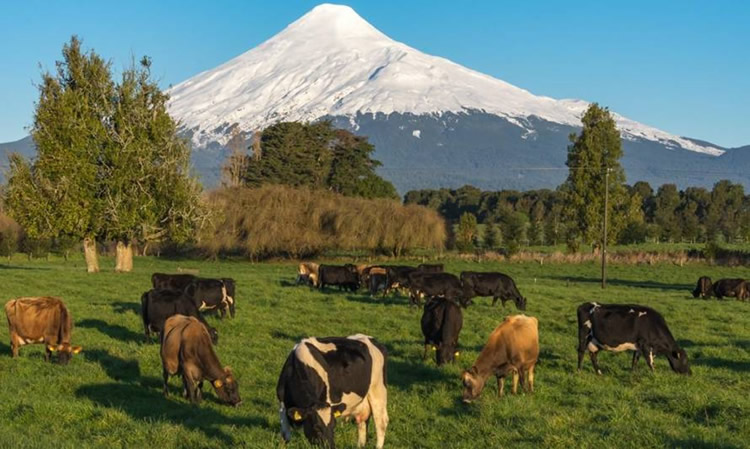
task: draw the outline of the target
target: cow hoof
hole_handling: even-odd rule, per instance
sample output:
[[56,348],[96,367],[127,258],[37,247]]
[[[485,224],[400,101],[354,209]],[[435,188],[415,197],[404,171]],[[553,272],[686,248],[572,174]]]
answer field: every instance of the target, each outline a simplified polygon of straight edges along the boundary
[[602,371],[600,370],[598,370],[596,371],[598,375],[602,375]]

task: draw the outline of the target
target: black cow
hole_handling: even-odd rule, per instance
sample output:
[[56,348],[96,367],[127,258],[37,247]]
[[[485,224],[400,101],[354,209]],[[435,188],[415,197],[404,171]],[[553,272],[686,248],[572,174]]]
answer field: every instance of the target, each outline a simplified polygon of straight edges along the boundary
[[197,307],[190,298],[186,297],[183,292],[174,290],[159,290],[153,289],[144,293],[141,298],[141,311],[146,339],[150,338],[152,332],[160,333],[164,330],[165,322],[169,317],[177,314],[194,317],[204,324],[208,330],[214,344],[218,344],[218,333],[215,328],[210,327],[200,313]]
[[583,303],[577,309],[579,335],[578,358],[578,370],[581,371],[584,354],[588,350],[595,372],[601,374],[597,359],[597,351],[602,350],[618,352],[626,350],[634,350],[632,369],[636,367],[640,355],[643,355],[650,369],[654,370],[653,360],[655,355],[666,355],[673,371],[682,374],[691,374],[687,353],[678,347],[663,317],[652,308],[638,305]]
[[416,271],[411,273],[409,277],[410,295],[410,302],[414,305],[420,302],[421,297],[442,297],[456,301],[460,303],[464,306],[468,305],[471,296],[469,290],[466,290],[460,280],[454,275],[450,273],[424,273]]
[[182,291],[197,277],[190,274],[177,274],[155,273],[151,277],[152,283],[152,288],[159,290],[173,290]]
[[396,289],[404,288],[409,289],[409,275],[417,270],[417,267],[398,265],[389,265],[384,267],[386,271],[387,280],[385,292],[387,294]]
[[203,278],[195,278],[184,290],[186,296],[191,299],[198,309],[202,311],[209,310],[218,310],[220,318],[224,318],[228,309],[232,319],[235,315],[235,281],[230,278],[213,279]]
[[360,283],[359,274],[356,269],[356,266],[349,264],[343,266],[327,265],[320,265],[319,270],[318,288],[323,289],[327,285],[334,285],[341,289],[355,291],[359,289]]
[[692,294],[695,299],[699,297],[704,298],[708,298],[712,293],[712,284],[711,277],[703,276],[698,279],[696,287],[693,291]]
[[442,264],[421,264],[417,266],[417,270],[422,272],[425,273],[442,273],[444,270],[444,265]]
[[517,309],[522,311],[526,310],[526,299],[521,295],[512,278],[504,274],[496,272],[477,272],[465,271],[460,274],[460,278],[466,289],[472,292],[472,296],[492,296],[493,300],[492,305],[495,305],[499,298],[502,302],[503,308],[507,300],[513,300]]
[[325,445],[331,449],[335,449],[334,434],[336,419],[341,416],[353,418],[358,427],[358,442],[360,447],[365,445],[368,418],[372,415],[375,424],[377,440],[376,447],[382,449],[388,420],[387,406],[386,367],[387,351],[369,336],[358,334],[347,337],[305,338],[295,346],[285,361],[277,385],[277,395],[280,405],[281,435],[287,443],[291,437],[290,420],[294,424],[303,426],[305,435],[310,442]]
[[712,284],[712,290],[714,295],[719,299],[723,299],[724,296],[731,297],[736,297],[737,299],[744,300],[748,298],[748,288],[744,279],[721,279]]
[[463,321],[461,308],[455,302],[443,298],[433,297],[425,302],[421,323],[422,332],[425,337],[423,359],[426,359],[428,347],[431,347],[436,350],[436,362],[438,366],[453,362],[458,354],[457,350],[459,334],[461,330]]

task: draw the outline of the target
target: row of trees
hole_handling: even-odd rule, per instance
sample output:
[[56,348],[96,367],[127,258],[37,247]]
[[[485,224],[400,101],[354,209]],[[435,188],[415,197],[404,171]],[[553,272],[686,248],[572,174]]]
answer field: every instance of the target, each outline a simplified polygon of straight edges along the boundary
[[235,131],[228,145],[232,150],[223,168],[223,184],[228,187],[255,187],[272,184],[332,191],[343,195],[370,198],[398,198],[397,192],[391,183],[378,176],[374,171],[381,163],[371,157],[375,147],[365,137],[357,136],[348,131],[334,128],[328,120],[312,123],[283,122],[269,126],[260,133],[254,134],[248,148],[243,132]]
[[146,57],[123,71],[119,82],[115,82],[110,63],[92,51],[84,52],[79,39],[74,37],[63,48],[63,59],[57,63],[55,73],[43,73],[31,133],[38,152],[32,162],[17,154],[11,154],[8,182],[4,192],[4,204],[8,212],[23,228],[28,238],[56,242],[83,241],[88,271],[98,271],[96,241],[117,241],[117,271],[132,270],[132,243],[137,240],[144,242],[168,239],[177,242],[189,240],[203,215],[199,202],[200,186],[188,173],[190,154],[189,144],[177,136],[176,124],[166,111],[167,97],[150,77],[151,60]]

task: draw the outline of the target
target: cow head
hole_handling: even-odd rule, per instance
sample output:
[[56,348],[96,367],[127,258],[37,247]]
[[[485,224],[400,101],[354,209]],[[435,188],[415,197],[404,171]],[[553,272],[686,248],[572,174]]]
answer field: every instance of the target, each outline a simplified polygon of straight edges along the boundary
[[517,309],[521,311],[525,311],[526,309],[526,302],[527,304],[526,298],[522,297],[521,295],[517,295],[514,299],[514,303]]
[[671,367],[676,373],[691,375],[687,353],[682,349],[677,349],[672,351],[667,354],[667,357]]
[[464,403],[469,403],[479,397],[483,389],[486,379],[477,375],[476,367],[473,367],[468,370],[462,372],[462,382],[464,388],[462,398]]
[[335,449],[334,434],[336,419],[342,413],[345,408],[344,404],[332,406],[329,404],[326,403],[306,408],[302,408],[292,407],[287,410],[287,414],[292,421],[298,424],[302,424],[305,435],[310,443],[322,445],[331,449]]
[[218,345],[218,338],[219,338],[217,329],[209,326],[206,326],[212,342],[214,345]]
[[82,346],[72,346],[67,343],[63,343],[56,345],[47,345],[47,351],[50,353],[57,353],[58,357],[57,358],[58,363],[63,365],[68,364],[73,354],[77,354],[82,351]]
[[239,394],[237,381],[228,365],[227,367],[224,367],[224,375],[212,382],[212,383],[220,400],[230,405],[237,406],[241,404],[241,400]]
[[441,343],[438,347],[436,351],[436,362],[438,366],[442,365],[446,363],[453,363],[455,359],[460,353],[456,350],[456,343]]

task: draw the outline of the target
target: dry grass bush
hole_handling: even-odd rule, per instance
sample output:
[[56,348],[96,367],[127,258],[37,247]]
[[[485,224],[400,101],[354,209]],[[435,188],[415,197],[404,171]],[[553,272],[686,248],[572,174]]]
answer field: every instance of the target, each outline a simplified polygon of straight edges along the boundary
[[1,212],[0,213],[0,256],[11,257],[19,248],[20,243],[23,236],[23,230],[17,222],[7,215]]
[[412,249],[442,249],[446,238],[446,229],[443,219],[433,210],[417,205],[403,206],[394,200],[353,198],[328,192],[269,185],[254,189],[244,188],[220,189],[207,194],[207,202],[211,209],[211,221],[199,232],[198,245],[209,254],[238,253],[254,258],[263,258],[275,256],[308,257],[327,250],[366,250],[399,256]]

